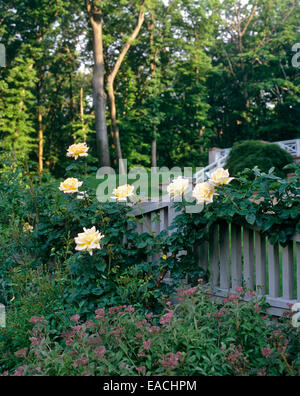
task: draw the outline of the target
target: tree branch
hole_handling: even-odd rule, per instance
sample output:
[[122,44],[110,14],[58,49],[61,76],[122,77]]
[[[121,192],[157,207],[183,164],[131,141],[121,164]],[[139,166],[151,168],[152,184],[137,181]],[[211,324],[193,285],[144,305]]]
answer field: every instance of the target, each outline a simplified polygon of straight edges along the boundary
[[144,8],[145,2],[143,2],[139,13],[138,22],[134,30],[127,41],[122,50],[119,56],[111,73],[108,77],[108,85],[112,85],[119,70],[125,57],[131,46],[133,41],[135,40],[139,33],[144,22],[145,17],[145,13]]
[[254,4],[256,5],[253,5],[252,11],[244,28],[242,32],[241,31],[241,36],[243,37],[247,30],[255,14],[257,7],[257,3]]

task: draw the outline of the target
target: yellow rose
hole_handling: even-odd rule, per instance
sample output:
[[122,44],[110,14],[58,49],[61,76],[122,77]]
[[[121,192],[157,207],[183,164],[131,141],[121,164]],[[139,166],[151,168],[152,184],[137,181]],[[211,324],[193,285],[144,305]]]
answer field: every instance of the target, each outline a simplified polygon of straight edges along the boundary
[[188,188],[189,184],[189,180],[187,179],[182,178],[182,176],[180,176],[175,179],[174,179],[172,183],[171,182],[167,188],[167,190],[170,196],[173,197],[181,196],[185,193]]
[[24,233],[31,232],[32,234],[33,230],[33,226],[32,226],[27,222],[26,222],[23,227],[23,231]]
[[90,229],[88,229],[84,228],[84,232],[83,233],[79,233],[77,237],[75,239],[76,246],[75,250],[80,251],[87,251],[91,255],[93,254],[93,250],[96,249],[100,249],[100,240],[105,236],[96,230],[95,226]]
[[196,199],[198,204],[205,203],[212,203],[213,201],[213,197],[215,193],[215,189],[213,185],[207,182],[203,182],[205,183],[198,183],[194,188],[192,196]]
[[210,175],[210,177],[209,182],[214,185],[217,186],[224,185],[230,183],[230,181],[234,179],[235,178],[229,177],[229,173],[228,170],[224,170],[223,168],[219,168],[214,172]]
[[134,186],[133,186],[126,184],[127,185],[120,186],[116,189],[113,190],[113,195],[110,197],[113,199],[119,201],[117,202],[126,201],[128,197],[132,197],[134,194]]
[[76,193],[78,192],[78,188],[82,186],[83,182],[79,182],[78,179],[74,178],[69,178],[60,184],[59,190],[65,193]]
[[69,147],[68,149],[67,156],[75,158],[76,161],[78,157],[87,157],[88,155],[88,153],[87,153],[89,149],[86,144],[87,143],[77,143],[79,144],[74,144]]

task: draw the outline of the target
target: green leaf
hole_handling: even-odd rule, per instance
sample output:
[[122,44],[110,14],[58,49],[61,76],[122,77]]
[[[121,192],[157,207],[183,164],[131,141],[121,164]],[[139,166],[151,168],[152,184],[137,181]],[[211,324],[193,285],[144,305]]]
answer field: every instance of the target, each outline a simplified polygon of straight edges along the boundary
[[251,225],[255,225],[254,224],[256,220],[256,218],[255,214],[251,213],[252,214],[248,214],[246,217],[246,221]]

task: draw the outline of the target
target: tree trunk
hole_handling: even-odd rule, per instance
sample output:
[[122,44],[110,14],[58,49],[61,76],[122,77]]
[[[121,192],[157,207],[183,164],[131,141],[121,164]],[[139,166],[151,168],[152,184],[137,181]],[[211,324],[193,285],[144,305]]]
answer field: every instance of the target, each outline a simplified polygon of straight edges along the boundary
[[133,42],[137,37],[140,31],[145,19],[144,3],[143,3],[140,10],[137,25],[132,33],[128,39],[119,56],[110,75],[108,76],[107,83],[107,87],[108,95],[110,103],[110,111],[112,127],[117,157],[119,161],[120,173],[125,173],[125,169],[122,160],[122,155],[120,139],[119,133],[119,129],[117,123],[117,116],[115,99],[114,84],[115,79],[123,61]]
[[97,154],[99,162],[99,166],[110,166],[110,159],[108,138],[106,120],[106,96],[104,86],[104,77],[105,71],[103,49],[103,31],[102,13],[94,3],[87,0],[86,3],[93,32],[94,61],[93,84],[93,95],[96,125]]
[[84,142],[86,142],[86,130],[84,122],[84,112],[83,95],[83,87],[81,87],[80,90],[80,115],[81,119],[82,129],[84,133]]
[[[39,71],[40,73],[37,85],[37,107],[38,129],[38,167],[40,176],[42,175],[43,171],[43,148],[44,140],[43,131],[43,127],[42,123],[43,119],[41,106],[41,102],[42,80],[42,71],[40,68]],[[43,38],[42,33],[39,33],[37,41],[39,45],[40,44]]]
[[[157,142],[155,138],[152,142],[152,167],[155,168],[157,167]],[[154,173],[156,173],[155,170]]]
[[38,158],[39,170],[39,174],[41,175],[43,171],[43,138],[42,119],[42,112],[40,108],[38,108]]
[[[150,44],[151,52],[153,52],[150,67],[152,79],[153,78],[155,77],[156,67],[156,63],[157,51],[154,51],[154,26],[155,26],[153,14],[151,16],[151,23],[149,27],[150,35]],[[152,168],[156,168],[157,166],[157,148],[156,131],[154,130],[153,138],[152,143],[152,148],[151,152],[152,156]]]
[[73,86],[73,82],[72,73],[69,73],[70,92],[70,106],[71,120],[72,124],[71,131],[73,134],[74,117],[74,103]]
[[125,174],[125,168],[122,159],[122,153],[120,141],[119,130],[117,123],[116,105],[115,101],[115,97],[113,83],[110,81],[107,86],[108,93],[110,104],[110,110],[112,129],[117,158],[119,161],[119,170],[121,174]]

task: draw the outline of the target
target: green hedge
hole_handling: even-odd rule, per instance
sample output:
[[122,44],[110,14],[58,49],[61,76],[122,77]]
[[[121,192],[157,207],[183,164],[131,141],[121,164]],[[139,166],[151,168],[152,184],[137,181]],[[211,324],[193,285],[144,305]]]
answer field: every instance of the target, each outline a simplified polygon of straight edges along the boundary
[[293,157],[279,146],[275,144],[271,144],[253,140],[249,140],[234,145],[230,153],[226,166],[229,170],[230,174],[235,176],[246,168],[253,169],[256,165],[262,172],[267,172],[274,167],[275,169],[274,173],[280,177],[286,177],[287,173],[288,172],[282,169],[287,165],[293,162]]

